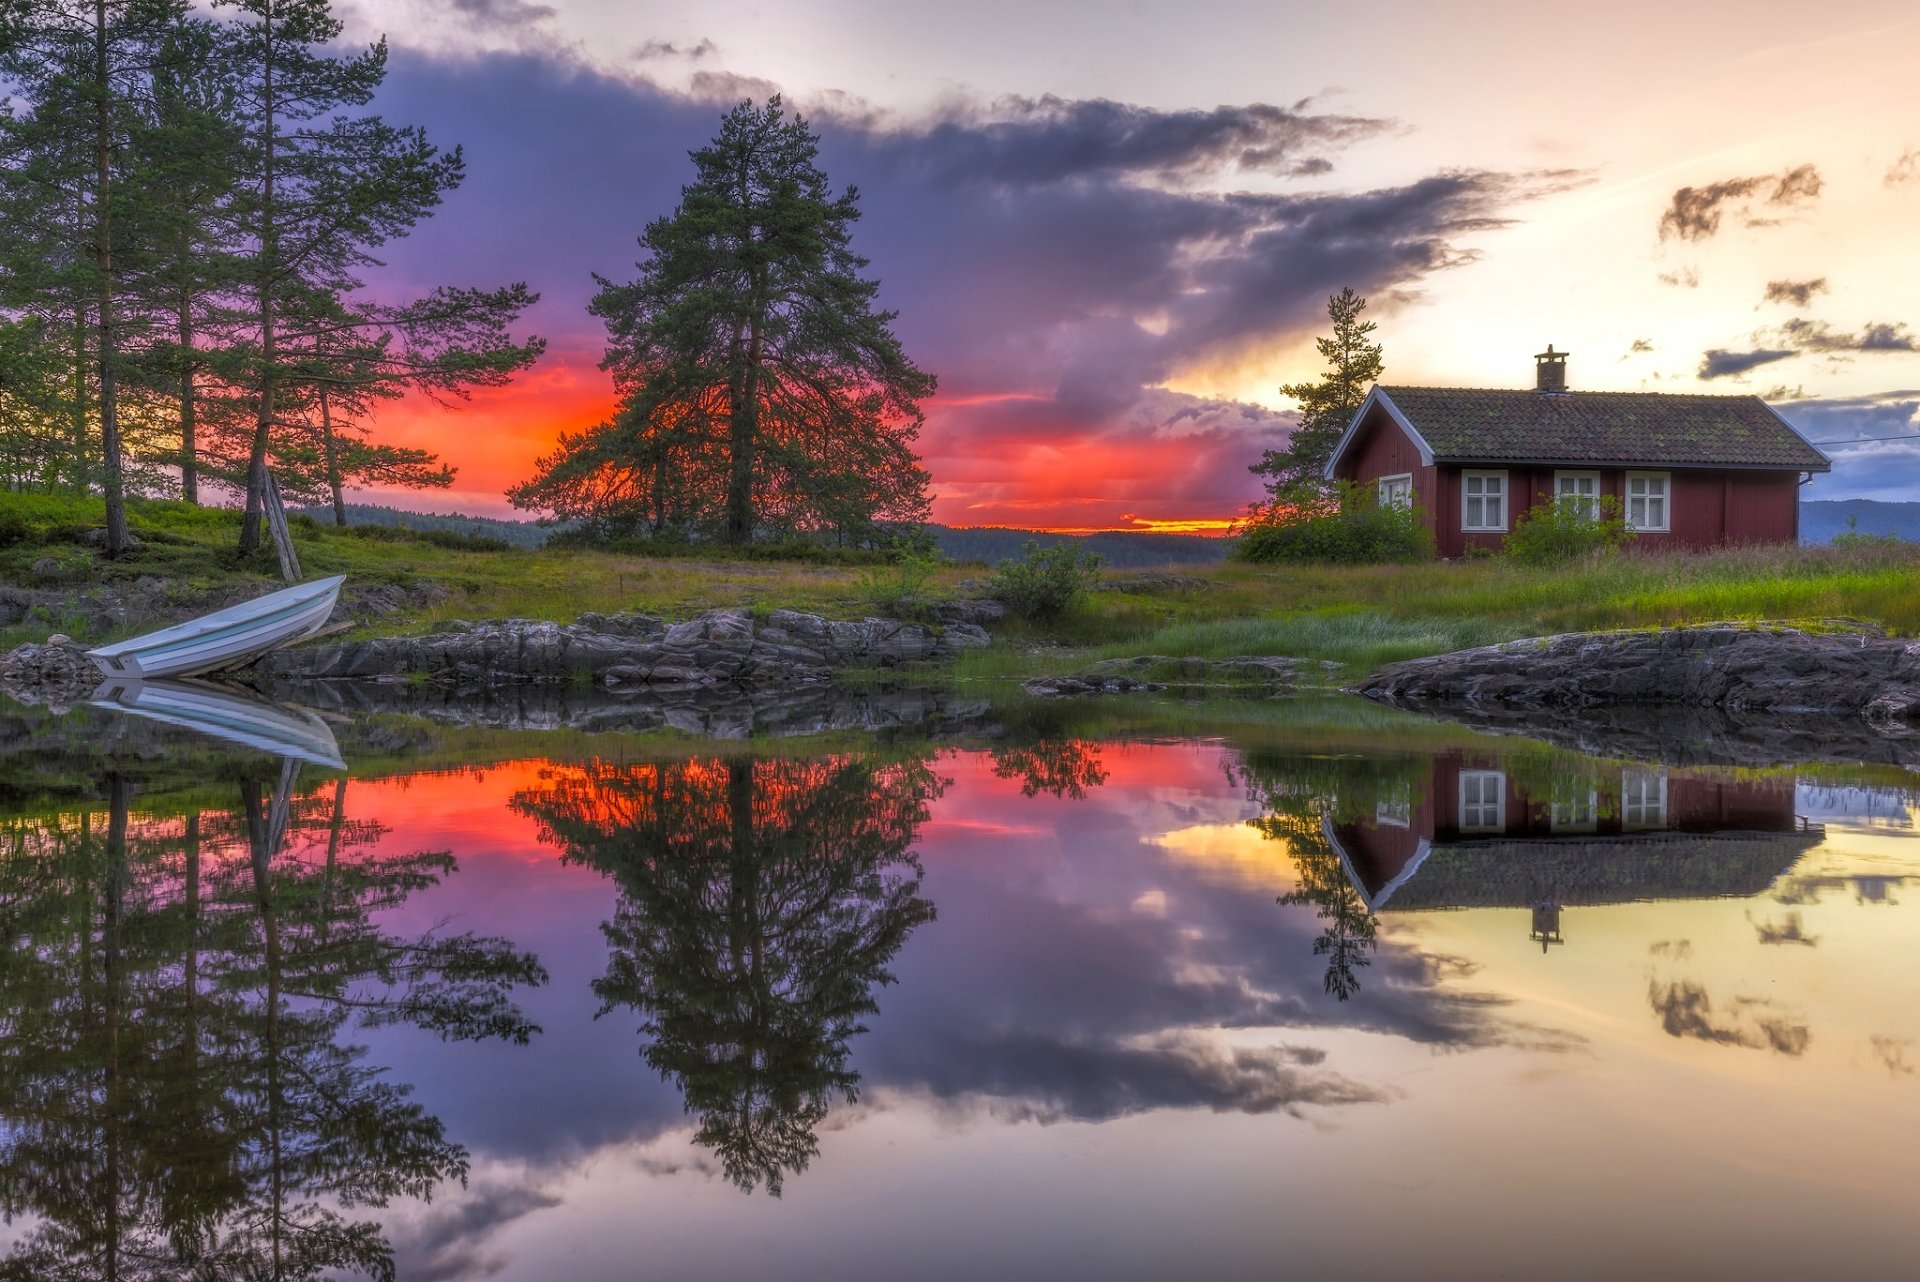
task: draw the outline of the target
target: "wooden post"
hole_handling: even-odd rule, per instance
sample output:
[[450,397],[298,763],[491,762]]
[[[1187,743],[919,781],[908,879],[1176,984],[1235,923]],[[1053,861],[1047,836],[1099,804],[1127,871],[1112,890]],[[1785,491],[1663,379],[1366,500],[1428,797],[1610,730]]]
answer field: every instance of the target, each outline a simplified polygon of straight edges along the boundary
[[263,501],[264,512],[278,557],[283,578],[289,583],[297,583],[302,576],[280,492],[270,470],[263,470],[265,477]]

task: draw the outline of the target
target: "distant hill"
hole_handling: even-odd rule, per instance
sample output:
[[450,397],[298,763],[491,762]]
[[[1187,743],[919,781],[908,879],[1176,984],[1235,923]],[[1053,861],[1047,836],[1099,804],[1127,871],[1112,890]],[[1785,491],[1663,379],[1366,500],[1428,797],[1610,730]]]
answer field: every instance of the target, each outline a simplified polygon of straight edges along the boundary
[[[381,506],[348,503],[345,507],[350,525],[379,525],[426,531],[437,530],[495,538],[518,547],[542,547],[558,527],[545,527],[532,522],[453,514],[421,513]],[[297,509],[324,524],[331,525],[334,518],[332,508],[328,506]]]
[[[940,552],[953,560],[993,562],[1019,556],[1029,540],[1048,546],[1070,543],[1100,554],[1105,565],[1116,568],[1142,568],[1181,564],[1196,565],[1222,562],[1231,546],[1226,540],[1188,535],[1115,532],[1084,535],[1064,535],[1008,528],[930,526]],[[374,505],[347,504],[349,524],[397,526],[417,530],[440,530],[492,537],[520,547],[542,547],[557,529],[532,522],[453,514],[421,513]],[[332,523],[332,508],[316,507],[301,510],[322,523]]]
[[1847,531],[1850,517],[1857,522],[1855,528],[1859,534],[1890,534],[1903,539],[1920,541],[1920,502],[1888,502],[1860,499],[1805,501],[1801,506],[1801,542],[1814,544],[1830,542],[1834,536]]
[[1071,544],[1100,555],[1105,565],[1117,568],[1141,568],[1185,564],[1189,566],[1224,562],[1231,545],[1228,540],[1189,535],[1110,532],[1082,535],[1066,535],[996,527],[951,527],[935,525],[929,527],[941,552],[953,560],[993,562],[1020,556],[1029,540],[1045,546]]

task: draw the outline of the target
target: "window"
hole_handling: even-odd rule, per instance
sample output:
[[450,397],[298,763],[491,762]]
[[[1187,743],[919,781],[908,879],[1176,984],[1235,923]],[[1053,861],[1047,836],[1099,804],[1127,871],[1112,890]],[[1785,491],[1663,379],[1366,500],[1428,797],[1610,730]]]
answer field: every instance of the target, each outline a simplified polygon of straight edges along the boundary
[[1376,825],[1406,828],[1411,827],[1412,807],[1412,789],[1409,783],[1402,782],[1380,798],[1376,805]]
[[1599,514],[1600,477],[1597,471],[1555,471],[1555,494],[1556,502],[1578,510],[1588,519],[1596,519]]
[[1557,788],[1550,812],[1550,831],[1555,834],[1570,834],[1593,833],[1597,830],[1598,800],[1596,790],[1576,791],[1563,794]]
[[1503,771],[1463,771],[1460,776],[1459,828],[1461,832],[1498,833],[1505,831],[1506,780]]
[[1462,473],[1462,527],[1463,531],[1504,532],[1507,528],[1506,511],[1507,473],[1503,471],[1467,471]]
[[1664,828],[1667,823],[1667,780],[1663,773],[1647,771],[1629,770],[1622,773],[1621,819],[1623,828],[1630,830]]
[[1669,507],[1670,473],[1630,472],[1626,476],[1626,523],[1632,530],[1664,532],[1670,530]]
[[1392,506],[1406,508],[1412,507],[1412,485],[1413,479],[1411,473],[1379,478],[1378,484],[1378,502],[1382,508]]

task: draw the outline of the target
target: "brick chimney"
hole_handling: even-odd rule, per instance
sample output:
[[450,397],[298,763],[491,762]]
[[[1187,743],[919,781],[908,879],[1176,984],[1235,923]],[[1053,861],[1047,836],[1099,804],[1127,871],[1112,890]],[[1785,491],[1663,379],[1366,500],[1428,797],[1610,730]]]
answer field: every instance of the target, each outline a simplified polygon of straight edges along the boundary
[[1551,343],[1545,352],[1536,354],[1536,390],[1541,393],[1566,393],[1566,366],[1567,352],[1555,352]]

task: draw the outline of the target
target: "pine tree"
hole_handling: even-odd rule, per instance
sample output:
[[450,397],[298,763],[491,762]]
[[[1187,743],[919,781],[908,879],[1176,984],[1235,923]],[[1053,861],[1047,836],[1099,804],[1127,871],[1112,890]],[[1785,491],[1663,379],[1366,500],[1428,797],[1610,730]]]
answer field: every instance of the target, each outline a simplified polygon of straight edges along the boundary
[[159,42],[185,19],[184,0],[15,0],[0,11],[0,74],[20,90],[27,109],[0,116],[0,161],[9,225],[10,282],[16,290],[42,288],[42,304],[70,310],[74,326],[75,478],[87,480],[85,400],[90,384],[100,440],[100,487],[105,499],[107,552],[117,556],[129,546],[118,393],[124,340],[117,222],[131,195],[123,190],[128,138]]
[[1249,470],[1268,479],[1268,492],[1278,501],[1289,495],[1317,496],[1326,492],[1324,470],[1335,448],[1372,385],[1383,373],[1382,346],[1366,342],[1376,324],[1358,319],[1366,306],[1366,299],[1348,288],[1328,299],[1328,314],[1333,324],[1333,335],[1315,340],[1318,351],[1329,365],[1319,382],[1282,385],[1280,394],[1299,400],[1301,417],[1284,450],[1270,450]]
[[590,309],[606,323],[610,339],[603,365],[614,377],[620,401],[611,422],[563,439],[532,479],[509,494],[515,504],[620,530],[747,542],[760,537],[832,537],[844,542],[875,542],[884,523],[924,521],[928,479],[911,447],[936,380],[909,362],[890,327],[896,313],[874,310],[878,284],[859,275],[867,263],[849,248],[858,192],[833,193],[817,161],[818,138],[800,117],[787,118],[777,96],[763,108],[745,102],[728,114],[715,141],[692,154],[696,172],[677,209],[644,229],[639,279],[619,286],[605,279]]

